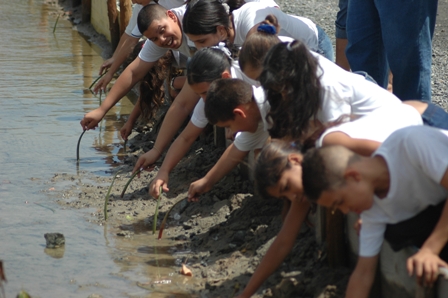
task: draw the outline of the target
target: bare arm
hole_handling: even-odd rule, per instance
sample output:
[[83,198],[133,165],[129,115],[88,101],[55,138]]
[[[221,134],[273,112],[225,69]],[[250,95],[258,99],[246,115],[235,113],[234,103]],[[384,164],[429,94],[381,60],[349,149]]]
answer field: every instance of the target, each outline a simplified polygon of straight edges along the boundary
[[369,296],[370,290],[374,281],[376,269],[378,262],[378,255],[372,257],[359,257],[356,267],[350,278],[348,285],[346,294],[346,298],[368,298]]
[[139,39],[131,36],[125,33],[121,36],[119,44],[112,57],[104,62],[101,67],[99,74],[101,75],[104,71],[108,69],[108,73],[103,76],[95,86],[93,92],[97,93],[100,89],[104,91],[111,80],[112,80],[113,76],[124,62],[128,56],[132,51],[133,47],[138,43]]
[[[448,267],[448,264],[439,258],[439,254],[448,241],[448,204],[445,202],[444,208],[437,224],[433,231],[416,254],[408,259],[407,263],[407,267],[409,274],[415,273],[420,282],[424,280],[426,284],[431,285],[436,281],[438,274],[438,267]],[[448,169],[447,169],[440,183],[444,188],[448,189]]]
[[199,97],[186,82],[181,91],[172,104],[169,109],[162,124],[161,128],[157,136],[156,141],[152,149],[140,157],[135,166],[133,172],[134,172],[141,168],[147,168],[154,164],[169,144],[189,114],[193,110],[199,99]]
[[214,184],[224,177],[228,173],[236,166],[241,162],[248,153],[248,151],[242,151],[238,150],[234,144],[232,143],[225,151],[218,161],[208,173],[203,178],[196,181],[191,184],[188,192],[188,196],[189,200],[197,201],[199,195],[204,193],[210,190]]
[[358,154],[365,156],[370,156],[382,143],[365,139],[357,139],[349,137],[347,134],[340,132],[331,132],[326,135],[323,140],[323,146],[336,145],[341,145],[353,151]]
[[183,131],[176,139],[170,147],[161,167],[157,175],[151,184],[149,189],[150,193],[153,197],[157,198],[159,195],[160,186],[162,186],[163,191],[165,192],[169,191],[168,187],[168,180],[169,174],[172,170],[182,158],[186,154],[190,148],[192,144],[199,136],[203,129],[196,126],[190,121],[186,128]]
[[301,226],[305,219],[310,207],[309,202],[305,200],[302,202],[296,201],[292,202],[281,229],[276,238],[271,245],[243,291],[238,297],[240,298],[252,296],[263,283],[280,265],[292,249],[300,230]]
[[141,113],[140,101],[140,97],[139,97],[128,119],[120,131],[120,132],[122,139],[127,140],[131,132],[134,125]]
[[85,129],[91,129],[97,126],[98,123],[104,116],[122,97],[126,95],[137,82],[141,80],[148,71],[154,66],[155,62],[146,62],[140,59],[141,58],[136,58],[125,70],[120,76],[102,103],[100,107],[91,112],[87,113],[81,121],[81,126]]

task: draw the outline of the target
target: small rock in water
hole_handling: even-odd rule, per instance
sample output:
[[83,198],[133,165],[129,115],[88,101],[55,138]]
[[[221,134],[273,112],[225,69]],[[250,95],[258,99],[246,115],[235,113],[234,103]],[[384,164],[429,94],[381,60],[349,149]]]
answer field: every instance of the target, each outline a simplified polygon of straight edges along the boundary
[[173,217],[174,217],[174,220],[177,220],[175,221],[180,220],[181,216],[177,213],[175,213]]
[[65,244],[65,239],[63,234],[59,233],[45,233],[44,236],[46,240],[46,247],[49,248],[56,248],[60,247]]

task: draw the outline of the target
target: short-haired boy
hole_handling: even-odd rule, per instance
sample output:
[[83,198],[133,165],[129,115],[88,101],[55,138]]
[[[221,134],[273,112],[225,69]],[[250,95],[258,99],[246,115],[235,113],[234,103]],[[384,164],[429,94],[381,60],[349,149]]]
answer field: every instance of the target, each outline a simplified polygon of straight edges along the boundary
[[[371,157],[362,157],[341,146],[332,146],[311,150],[305,154],[302,164],[304,192],[308,199],[328,208],[339,209],[344,213],[353,212],[360,214],[362,221],[360,236],[359,258],[356,267],[349,280],[346,297],[368,297],[374,278],[379,254],[384,237],[388,240],[393,248],[403,244],[421,246],[420,250],[406,261],[408,272],[415,275],[426,284],[431,284],[437,279],[438,267],[448,266],[439,256],[448,240],[448,207],[445,202],[448,197],[448,131],[439,130],[425,126],[411,126],[397,131],[390,135]],[[411,230],[410,225],[416,223],[421,229]],[[426,222],[434,218],[435,229]],[[389,233],[396,226],[400,227],[401,231]],[[407,233],[407,239],[402,239],[401,232]]]
[[270,108],[269,103],[265,100],[263,88],[252,86],[248,83],[238,79],[218,79],[211,84],[207,93],[207,98],[204,109],[206,117],[211,124],[227,128],[233,133],[238,133],[235,138],[234,142],[228,147],[215,165],[204,177],[192,183],[190,186],[188,194],[189,200],[198,201],[198,196],[210,190],[212,186],[238,165],[251,150],[261,149],[269,137],[266,116]]
[[[156,4],[143,7],[139,13],[137,21],[138,28],[144,36],[148,38],[138,56],[123,72],[119,77],[101,105],[100,107],[86,114],[80,123],[83,129],[93,129],[111,108],[124,96],[128,93],[135,84],[141,80],[150,69],[154,66],[158,59],[164,56],[169,49],[178,51],[182,54],[187,57],[191,56],[190,48],[187,37],[182,30],[182,19],[186,9],[186,5],[168,10],[160,5]],[[177,106],[182,103],[183,106],[178,109],[182,110],[188,105],[188,113],[179,113],[186,116],[194,107],[198,99],[197,95],[192,90],[186,90],[182,95],[180,100],[175,102]],[[195,98],[196,102],[189,103],[190,98]],[[182,124],[183,120],[179,118],[178,127]]]

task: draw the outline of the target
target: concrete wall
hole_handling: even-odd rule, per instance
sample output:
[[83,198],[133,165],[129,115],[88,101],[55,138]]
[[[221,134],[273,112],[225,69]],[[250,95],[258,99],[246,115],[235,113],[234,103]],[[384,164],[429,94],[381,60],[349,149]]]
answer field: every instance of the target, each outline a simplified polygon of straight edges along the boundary
[[109,27],[109,22],[107,8],[107,1],[105,0],[92,0],[91,21],[91,23],[97,32],[104,35],[110,42],[112,40],[111,39]]

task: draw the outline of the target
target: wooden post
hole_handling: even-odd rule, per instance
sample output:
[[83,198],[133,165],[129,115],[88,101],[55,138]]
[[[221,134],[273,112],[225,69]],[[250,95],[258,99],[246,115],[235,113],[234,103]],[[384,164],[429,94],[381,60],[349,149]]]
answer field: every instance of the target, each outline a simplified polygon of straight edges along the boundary
[[123,34],[127,26],[132,15],[132,4],[131,0],[120,0],[120,37]]
[[113,50],[114,52],[118,45],[120,37],[119,27],[118,14],[116,2],[116,0],[107,0],[107,5],[109,22],[109,26],[111,37],[111,42]]
[[82,21],[83,23],[87,23],[90,22],[91,16],[91,0],[82,0]]
[[326,227],[325,231],[326,235],[327,253],[330,267],[334,268],[342,266],[347,266],[348,254],[348,249],[346,244],[345,227],[345,219],[344,215],[338,210],[334,211],[334,212],[327,208],[326,211]]
[[80,5],[81,5],[81,0],[72,0],[71,3],[72,3],[72,7],[76,7]]

